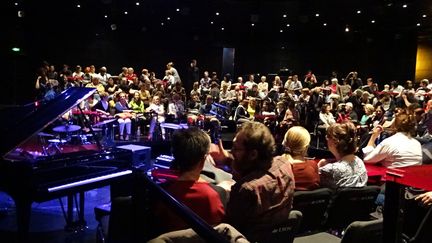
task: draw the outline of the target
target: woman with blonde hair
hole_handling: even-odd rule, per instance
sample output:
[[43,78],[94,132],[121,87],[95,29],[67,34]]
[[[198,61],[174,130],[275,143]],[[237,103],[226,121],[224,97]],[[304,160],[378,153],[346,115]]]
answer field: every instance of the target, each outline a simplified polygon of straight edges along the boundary
[[375,107],[371,104],[365,104],[364,107],[365,114],[361,117],[360,124],[361,125],[363,126],[371,124],[372,120],[374,116]]
[[284,155],[287,159],[292,164],[293,172],[295,180],[295,190],[313,190],[319,187],[320,181],[317,164],[313,161],[307,160],[306,157],[311,138],[309,132],[304,128],[300,126],[292,126],[286,133],[282,144],[284,147],[286,152]]

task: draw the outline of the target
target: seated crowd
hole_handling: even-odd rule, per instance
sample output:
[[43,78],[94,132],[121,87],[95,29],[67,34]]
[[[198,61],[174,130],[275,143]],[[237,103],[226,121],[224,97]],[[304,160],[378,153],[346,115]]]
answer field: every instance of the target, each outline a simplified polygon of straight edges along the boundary
[[[266,241],[269,227],[282,223],[287,219],[292,206],[294,191],[313,190],[322,187],[334,189],[366,186],[369,181],[365,164],[378,164],[388,167],[405,167],[430,162],[421,146],[431,143],[432,125],[432,85],[425,79],[416,84],[408,80],[404,87],[394,80],[381,91],[371,77],[364,86],[357,72],[350,72],[341,85],[336,74],[320,83],[312,72],[307,73],[303,82],[295,75],[289,76],[285,84],[278,75],[269,84],[266,77],[261,76],[259,84],[255,82],[252,74],[245,83],[240,76],[235,84],[227,75],[220,83],[216,75],[209,76],[207,70],[201,80],[196,80],[188,96],[182,85],[178,73],[169,62],[165,77],[160,80],[146,70],[138,77],[132,68],[123,68],[123,72],[114,78],[106,75],[106,68],[101,68],[100,74],[94,75],[94,67],[81,74],[79,65],[74,73],[64,72],[64,81],[53,82],[46,73],[38,77],[36,87],[45,99],[51,90],[73,86],[95,87],[97,91],[94,98],[99,101],[87,106],[91,109],[100,109],[117,117],[120,125],[120,135],[127,139],[132,132],[131,123],[141,126],[140,119],[150,121],[149,137],[152,136],[156,125],[167,120],[174,122],[187,122],[194,127],[174,133],[172,143],[174,160],[173,169],[178,170],[178,180],[164,184],[165,189],[213,226],[223,222],[231,224],[251,241]],[[220,140],[217,145],[211,143],[211,138],[201,129],[225,120],[234,120],[239,128],[234,138],[231,150],[226,150]],[[205,162],[210,157],[215,169],[222,168],[232,173],[233,180],[219,182],[214,186],[200,176]],[[335,158],[318,160],[308,158],[308,149],[311,144],[311,135],[325,137],[325,146]],[[181,223],[165,225],[167,232],[188,227]],[[431,193],[420,196],[418,200],[430,205]],[[159,212],[170,215],[168,211],[162,208]]]

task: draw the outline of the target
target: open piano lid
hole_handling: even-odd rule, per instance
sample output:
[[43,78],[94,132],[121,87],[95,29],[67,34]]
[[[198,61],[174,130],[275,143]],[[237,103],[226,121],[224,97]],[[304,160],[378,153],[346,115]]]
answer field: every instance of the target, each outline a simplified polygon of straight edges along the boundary
[[8,154],[27,141],[31,137],[44,129],[71,109],[79,104],[93,94],[97,90],[94,88],[73,87],[64,91],[51,100],[45,103],[40,103],[36,102],[21,106],[9,107],[0,109],[0,133],[2,138],[0,140],[0,155],[6,158]]

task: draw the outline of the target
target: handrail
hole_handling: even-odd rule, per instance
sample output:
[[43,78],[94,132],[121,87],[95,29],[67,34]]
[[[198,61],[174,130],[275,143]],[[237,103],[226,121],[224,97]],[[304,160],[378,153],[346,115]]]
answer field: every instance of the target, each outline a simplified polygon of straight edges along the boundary
[[187,224],[191,226],[194,231],[207,242],[230,242],[221,235],[209,225],[194,212],[176,199],[146,175],[142,173],[145,184],[149,187],[149,189],[157,193],[166,204],[175,210],[175,211]]

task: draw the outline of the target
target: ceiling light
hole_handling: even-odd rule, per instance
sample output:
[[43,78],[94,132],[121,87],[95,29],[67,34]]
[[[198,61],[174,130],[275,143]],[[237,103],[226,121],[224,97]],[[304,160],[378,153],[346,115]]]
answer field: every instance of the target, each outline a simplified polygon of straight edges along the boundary
[[327,23],[323,23],[323,26],[327,26]]
[[212,21],[209,23],[213,25],[215,23]]
[[214,13],[217,15],[215,16],[219,16],[219,12]]
[[104,18],[108,18],[108,15],[104,15]]
[[283,18],[286,18],[288,16],[285,14],[284,13]]
[[401,7],[406,8],[407,8],[407,4],[405,4]]
[[221,27],[222,32],[224,29],[224,27]]
[[126,15],[129,13],[126,11],[123,13]]
[[421,24],[419,23],[417,23],[417,26],[421,26]]
[[81,7],[79,3],[77,6],[77,8],[80,8]]
[[425,18],[428,16],[425,14],[423,14],[422,17]]
[[136,6],[139,6],[141,4],[138,2],[136,2]]
[[115,31],[117,29],[117,25],[115,24],[111,24],[110,26],[113,31]]
[[357,10],[357,14],[361,14],[361,10]]
[[375,22],[375,20],[371,20],[371,23],[374,24]]
[[316,13],[315,16],[318,17],[321,15],[318,13]]
[[281,33],[284,31],[281,29],[280,32]]
[[170,20],[170,17],[167,17],[167,20]]
[[256,25],[254,24],[253,22],[251,25],[252,27]]
[[18,6],[18,2],[15,2],[15,6]]
[[164,26],[164,22],[161,22],[161,26]]
[[175,10],[178,12],[181,10],[178,8]]
[[350,30],[348,26],[346,26],[345,31],[345,32],[349,32]]
[[290,24],[285,25],[288,27],[290,27]]

